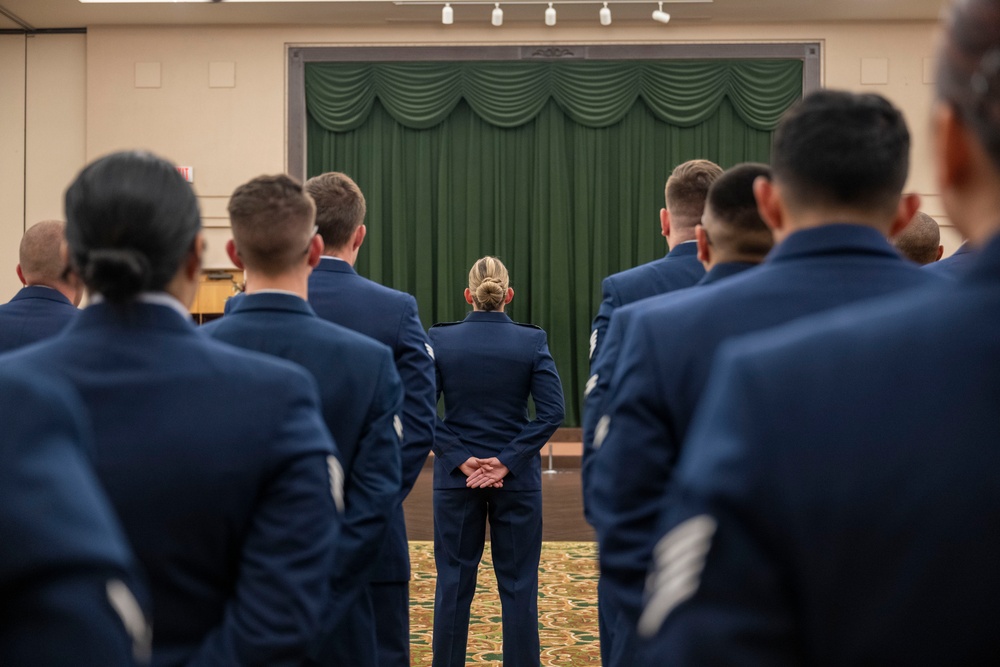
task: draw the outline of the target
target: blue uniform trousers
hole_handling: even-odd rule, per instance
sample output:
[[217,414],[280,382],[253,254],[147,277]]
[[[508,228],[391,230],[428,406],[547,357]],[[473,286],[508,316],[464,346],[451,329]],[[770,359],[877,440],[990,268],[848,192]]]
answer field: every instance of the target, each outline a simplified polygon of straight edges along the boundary
[[435,489],[434,494],[435,556],[437,571],[433,641],[433,667],[465,667],[471,601],[474,595],[478,568],[484,549],[486,524],[489,519],[493,561],[502,608],[503,638],[503,664],[507,667],[537,667],[540,663],[540,646],[538,632],[538,573],[542,536],[541,491],[507,491],[499,489]]

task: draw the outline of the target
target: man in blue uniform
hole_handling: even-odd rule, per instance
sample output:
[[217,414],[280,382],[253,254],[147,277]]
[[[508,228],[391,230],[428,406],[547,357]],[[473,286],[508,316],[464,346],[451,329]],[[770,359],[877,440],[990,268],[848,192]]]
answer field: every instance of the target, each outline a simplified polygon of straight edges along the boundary
[[602,301],[593,322],[590,340],[590,358],[592,362],[596,359],[613,311],[620,306],[648,297],[693,285],[704,276],[705,270],[696,257],[695,226],[700,223],[708,188],[723,171],[719,166],[707,160],[692,160],[677,166],[665,184],[665,208],[660,210],[661,233],[666,238],[669,251],[665,257],[606,277],[602,282]]
[[318,318],[306,302],[308,277],[323,251],[323,242],[315,232],[315,206],[300,184],[285,175],[259,177],[235,189],[228,206],[234,239],[226,245],[231,260],[246,273],[247,293],[226,316],[202,327],[213,338],[294,361],[309,370],[318,383],[324,419],[338,446],[345,473],[343,522],[334,558],[330,607],[324,623],[324,640],[314,653],[318,665],[377,666],[376,636],[368,582],[401,486],[400,437],[403,389],[389,349],[371,338]]
[[391,347],[404,391],[402,430],[402,488],[393,510],[388,536],[376,563],[371,585],[379,650],[379,665],[383,667],[409,667],[409,553],[402,503],[414,485],[433,445],[436,402],[433,351],[419,319],[416,301],[411,295],[382,286],[357,274],[353,267],[367,230],[364,221],[366,207],[363,194],[353,180],[341,173],[332,172],[309,179],[305,186],[317,205],[317,226],[324,243],[323,256],[308,280],[309,303],[320,317],[373,338]]
[[1000,1],[972,0],[953,4],[939,59],[935,124],[939,193],[950,218],[980,253],[969,271],[954,283],[839,311],[731,342],[720,354],[677,472],[669,525],[675,526],[657,549],[657,569],[642,624],[643,634],[655,635],[646,664],[705,665],[995,665],[1000,655],[995,612],[999,589],[1000,503],[997,407],[999,392],[1000,221],[995,214],[1000,183],[1000,128],[994,112],[1000,99]]
[[19,262],[16,268],[18,277],[24,286],[9,303],[0,306],[0,352],[12,350],[56,334],[80,312],[76,308],[82,297],[82,285],[68,266],[63,250],[65,242],[64,225],[61,221],[42,221],[30,227],[22,238],[19,250]]
[[[591,475],[601,455],[593,446],[596,426],[603,409],[611,374],[620,352],[623,337],[632,316],[683,291],[699,288],[738,274],[759,264],[773,246],[773,237],[769,228],[760,217],[752,187],[757,178],[770,178],[770,169],[766,165],[749,163],[735,166],[722,174],[711,186],[708,192],[701,224],[695,228],[699,258],[708,273],[693,287],[643,299],[615,310],[606,337],[585,392],[582,475],[585,516],[594,527],[608,514],[608,509],[594,504]],[[607,666],[631,665],[635,648],[633,625],[616,607],[605,593],[603,581],[599,581],[599,621],[601,637],[602,662]]]
[[653,541],[675,462],[719,344],[733,335],[759,330],[852,302],[939,282],[937,278],[900,257],[885,238],[908,224],[918,206],[917,196],[900,196],[908,171],[909,135],[900,112],[880,96],[822,90],[809,96],[788,113],[776,131],[772,157],[772,180],[758,179],[754,185],[761,215],[773,229],[777,245],[760,267],[719,283],[679,294],[633,316],[609,388],[607,409],[595,429],[595,446],[603,446],[599,466],[593,472],[594,502],[607,514],[597,522],[602,574],[608,590],[634,624],[640,609],[643,583],[652,555]]
[[224,665],[300,667],[319,630],[323,608],[328,599],[331,558],[338,533],[342,486],[334,444],[321,418],[315,381],[301,366],[208,339],[195,329],[187,309],[199,286],[203,242],[196,197],[172,164],[146,153],[122,151],[95,161],[83,170],[66,192],[67,238],[71,258],[92,295],[91,304],[60,335],[4,356],[4,367],[23,376],[51,376],[70,382],[81,398],[94,432],[94,467],[149,583],[153,615],[153,667],[202,667]]
[[85,458],[92,445],[80,405],[68,387],[41,378],[17,377],[0,370],[0,422],[4,425],[0,444],[0,614],[0,664],[9,667],[128,667],[148,659],[150,636],[143,612],[129,586],[135,586],[134,561],[117,521]]

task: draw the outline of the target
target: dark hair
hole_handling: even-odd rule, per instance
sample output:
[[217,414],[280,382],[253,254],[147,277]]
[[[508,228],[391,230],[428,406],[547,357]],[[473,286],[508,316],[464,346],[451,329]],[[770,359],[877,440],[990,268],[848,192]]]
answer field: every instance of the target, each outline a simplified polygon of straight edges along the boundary
[[665,186],[665,196],[666,206],[674,218],[674,222],[680,226],[692,227],[697,224],[702,214],[708,191],[713,182],[724,172],[720,166],[708,160],[698,159],[685,162],[675,167]]
[[87,287],[112,302],[122,303],[145,291],[162,291],[175,275],[201,227],[197,200],[190,186],[170,163],[150,153],[131,151],[116,153],[100,158],[84,168],[69,187],[65,195],[66,235],[72,261]]
[[995,166],[1000,167],[1000,3],[995,0],[961,0],[953,3],[945,18],[945,36],[938,56],[936,84],[936,96],[952,105],[963,121],[980,141]]
[[284,174],[270,176],[260,176],[238,187],[232,194],[228,207],[234,240],[241,258],[249,268],[273,275],[283,272],[301,261],[312,233],[315,216],[315,205],[298,181]]
[[753,188],[754,182],[760,177],[771,179],[771,170],[768,165],[757,163],[742,163],[727,170],[712,184],[707,197],[707,206],[711,211],[713,219],[726,229],[712,230],[711,237],[714,243],[725,243],[732,251],[741,255],[763,256],[773,247],[773,237],[770,229],[760,216]]
[[842,91],[822,90],[809,95],[785,114],[775,133],[771,164],[774,180],[783,184],[789,202],[798,206],[831,205],[887,211],[896,208],[908,174],[910,138],[902,113],[883,97],[873,94],[856,94]]
[[356,229],[364,222],[366,211],[365,197],[355,182],[345,174],[338,172],[328,172],[312,178],[305,183],[305,188],[316,203],[316,224],[327,248],[341,248],[349,242]]

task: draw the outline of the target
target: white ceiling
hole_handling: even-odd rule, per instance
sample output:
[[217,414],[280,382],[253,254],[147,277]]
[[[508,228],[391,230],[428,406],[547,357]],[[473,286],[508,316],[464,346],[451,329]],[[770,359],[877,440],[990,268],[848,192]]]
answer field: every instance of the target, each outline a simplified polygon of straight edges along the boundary
[[[414,22],[439,22],[442,2],[437,4],[404,0],[255,1],[247,2],[225,1],[208,4],[192,4],[173,2],[125,4],[118,3],[104,4],[82,3],[78,0],[0,0],[0,29],[16,29],[22,27],[4,14],[11,14],[35,29],[72,28],[112,24],[289,24],[330,25]],[[715,0],[711,3],[665,1],[664,10],[670,12],[677,23],[802,22],[898,20],[924,20],[937,18],[945,0]],[[616,23],[627,21],[647,21],[656,4],[652,1],[608,0]],[[554,0],[560,23],[579,21],[597,21],[597,2],[562,4]],[[542,21],[543,3],[537,0],[521,7],[505,2],[505,24]],[[462,5],[462,0],[455,0],[455,24],[489,21],[490,4]]]

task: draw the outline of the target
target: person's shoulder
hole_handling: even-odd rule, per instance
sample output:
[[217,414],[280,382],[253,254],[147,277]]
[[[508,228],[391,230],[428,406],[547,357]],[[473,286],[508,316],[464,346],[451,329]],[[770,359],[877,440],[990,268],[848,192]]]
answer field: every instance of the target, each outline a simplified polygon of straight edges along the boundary
[[352,353],[374,356],[385,354],[392,354],[391,348],[380,341],[344,326],[321,318],[316,315],[305,319],[302,323],[295,325],[301,328],[301,332],[309,336],[319,345],[331,345],[348,350]]
[[214,382],[241,388],[241,393],[260,391],[264,387],[286,387],[295,395],[301,394],[303,387],[315,386],[315,381],[307,371],[297,364],[271,355],[235,346],[208,336],[196,336],[191,343],[193,353],[195,345],[202,348],[198,360],[192,362],[201,364],[203,360],[210,360],[209,364],[202,364],[202,373],[211,376]]

